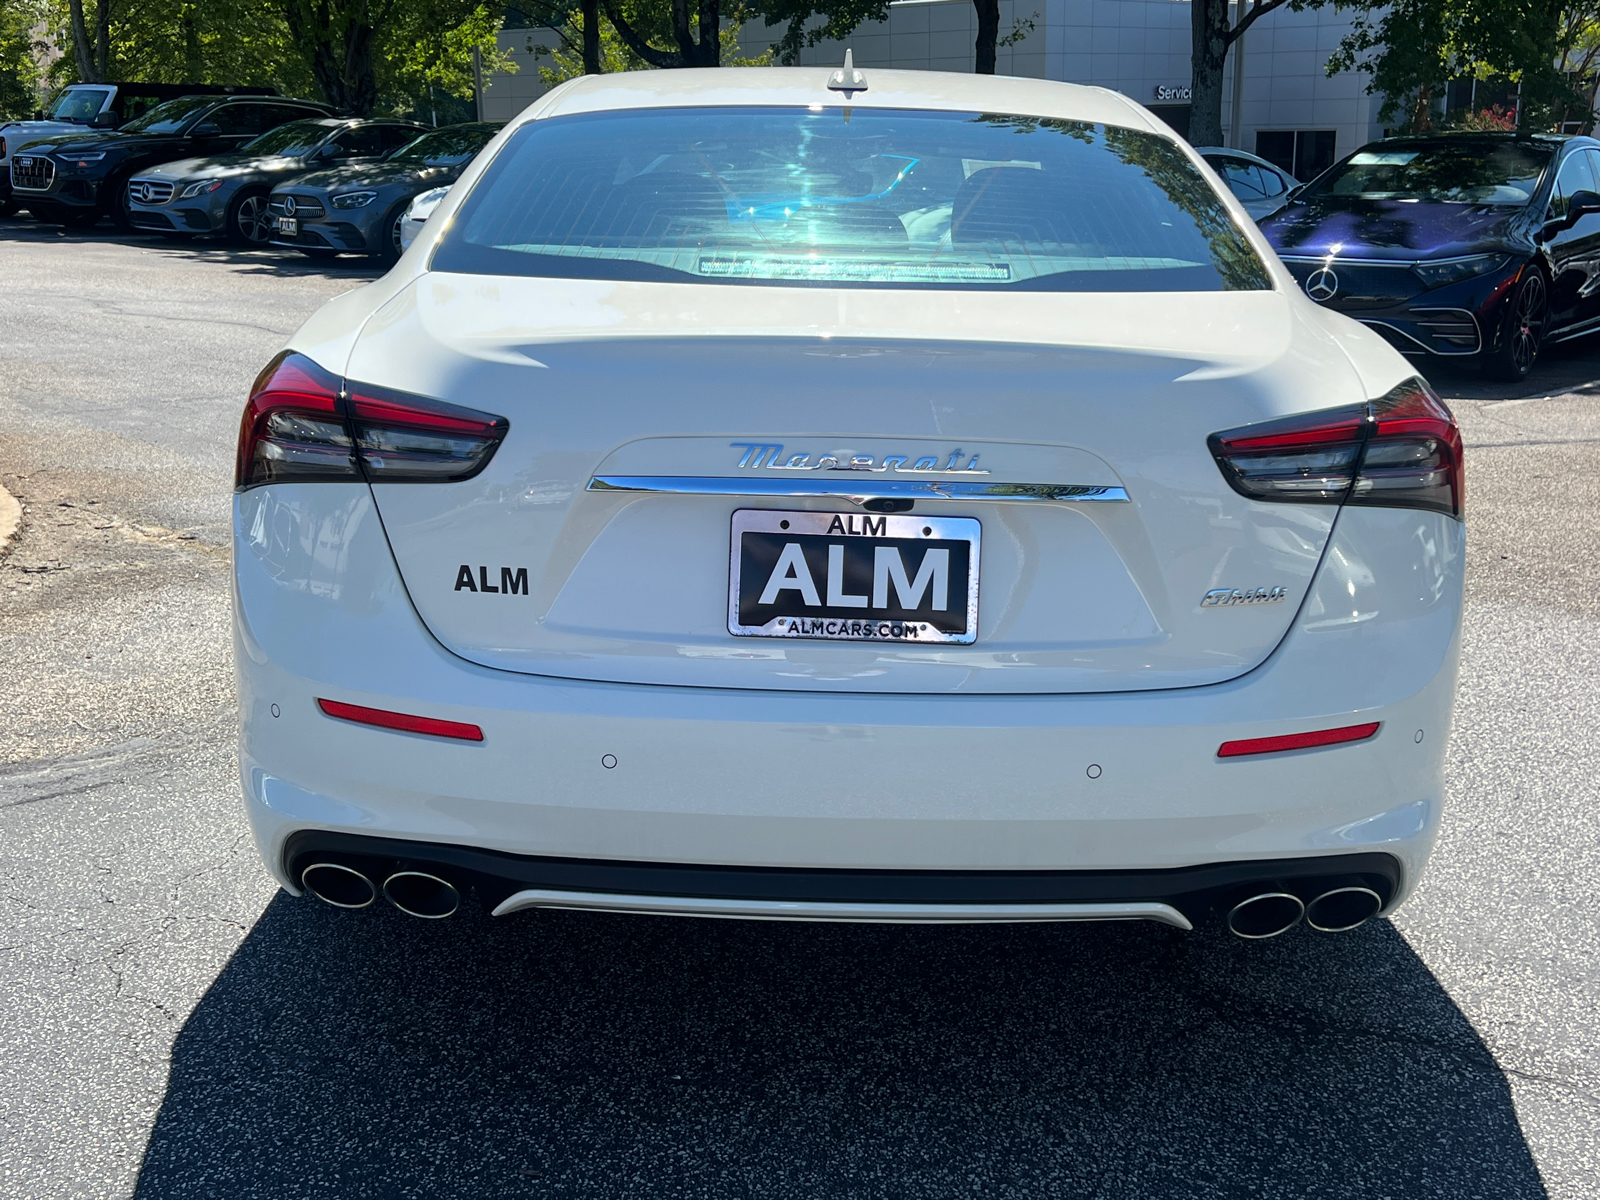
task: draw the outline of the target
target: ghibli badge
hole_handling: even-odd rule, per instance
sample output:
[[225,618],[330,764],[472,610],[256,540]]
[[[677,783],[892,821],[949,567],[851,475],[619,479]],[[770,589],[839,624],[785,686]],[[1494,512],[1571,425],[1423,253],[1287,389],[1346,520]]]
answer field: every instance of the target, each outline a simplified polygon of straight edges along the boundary
[[1247,605],[1282,602],[1286,598],[1287,590],[1284,586],[1270,588],[1240,589],[1221,588],[1208,591],[1202,599],[1199,607],[1213,607]]

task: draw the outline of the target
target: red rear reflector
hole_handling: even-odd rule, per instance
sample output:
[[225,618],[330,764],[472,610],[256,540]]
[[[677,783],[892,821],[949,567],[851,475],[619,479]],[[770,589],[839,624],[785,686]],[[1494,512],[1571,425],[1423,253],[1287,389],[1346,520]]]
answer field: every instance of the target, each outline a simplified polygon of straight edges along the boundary
[[1365,740],[1375,735],[1380,726],[1379,722],[1310,732],[1225,742],[1218,750],[1218,757],[1234,757],[1304,749]]
[[317,702],[322,711],[329,716],[344,720],[402,731],[463,740],[484,741],[482,730],[476,725],[449,721],[348,704],[319,698]]

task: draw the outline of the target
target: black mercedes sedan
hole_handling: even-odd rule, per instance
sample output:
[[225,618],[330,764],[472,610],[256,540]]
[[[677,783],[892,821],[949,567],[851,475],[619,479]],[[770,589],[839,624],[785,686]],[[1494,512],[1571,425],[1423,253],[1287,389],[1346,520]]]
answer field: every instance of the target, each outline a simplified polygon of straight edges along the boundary
[[1384,140],[1366,145],[1298,191],[1288,206],[1259,225],[1312,300],[1364,322],[1409,356],[1474,361],[1496,377],[1517,380],[1530,372],[1542,346],[1600,329],[1600,141],[1585,137],[1479,133],[1458,133]]
[[240,97],[198,95],[175,98],[160,104],[114,131],[55,136],[20,147],[12,158],[12,183],[16,201],[42,220],[87,228],[109,214],[121,229],[131,228],[126,183],[140,169],[179,158],[225,153],[286,122],[331,114],[326,104],[276,97]]
[[426,127],[398,120],[321,117],[291,122],[264,133],[235,152],[176,160],[135,174],[128,186],[130,220],[134,227],[179,234],[223,233],[238,245],[264,244],[269,238],[267,199],[272,187],[315,170],[340,165],[372,165],[415,139]]
[[274,244],[293,247],[314,258],[352,251],[373,257],[388,266],[401,254],[400,228],[410,200],[419,193],[454,182],[482,147],[499,131],[500,122],[476,122],[450,126],[423,134],[381,162],[343,164],[283,182],[270,193],[270,218]]

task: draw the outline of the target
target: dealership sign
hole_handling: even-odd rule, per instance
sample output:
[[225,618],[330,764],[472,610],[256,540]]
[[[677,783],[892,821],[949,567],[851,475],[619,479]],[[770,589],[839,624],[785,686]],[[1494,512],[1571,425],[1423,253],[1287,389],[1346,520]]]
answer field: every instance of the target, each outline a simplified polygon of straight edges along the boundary
[[1154,100],[1158,102],[1190,102],[1192,98],[1192,90],[1190,86],[1171,86],[1157,85],[1154,89]]

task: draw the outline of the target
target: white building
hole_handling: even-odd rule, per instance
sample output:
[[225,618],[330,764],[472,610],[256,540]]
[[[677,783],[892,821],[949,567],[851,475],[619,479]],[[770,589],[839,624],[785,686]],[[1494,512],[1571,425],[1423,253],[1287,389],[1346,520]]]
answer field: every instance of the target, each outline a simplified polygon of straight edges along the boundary
[[[1352,72],[1328,78],[1324,66],[1350,25],[1330,7],[1300,12],[1280,9],[1257,20],[1228,55],[1222,122],[1227,142],[1272,160],[1304,180],[1363,143],[1383,136],[1376,116],[1382,98],[1365,94],[1366,77]],[[1001,0],[1001,36],[1012,43],[998,49],[997,72],[1096,85],[1118,90],[1154,110],[1182,133],[1188,130],[1191,32],[1189,0]],[[971,0],[895,0],[886,21],[863,25],[843,42],[827,42],[801,52],[803,65],[835,65],[850,46],[857,66],[972,72],[977,16]],[[518,75],[495,74],[485,91],[483,107],[485,119],[508,119],[543,91],[536,58],[527,50],[550,36],[535,30],[511,30],[501,34],[501,45],[519,59]],[[757,53],[782,32],[756,22],[741,31],[747,51]],[[1232,78],[1242,60],[1242,80]]]

